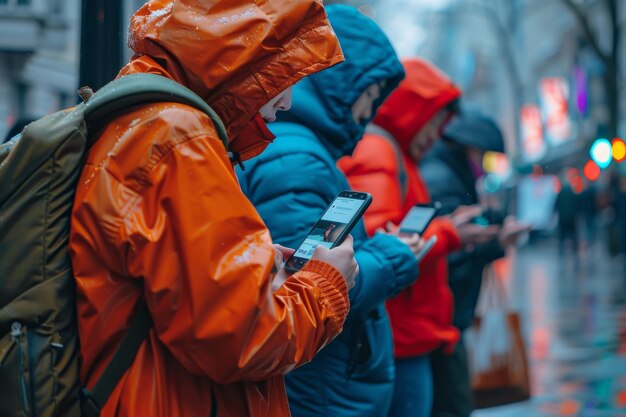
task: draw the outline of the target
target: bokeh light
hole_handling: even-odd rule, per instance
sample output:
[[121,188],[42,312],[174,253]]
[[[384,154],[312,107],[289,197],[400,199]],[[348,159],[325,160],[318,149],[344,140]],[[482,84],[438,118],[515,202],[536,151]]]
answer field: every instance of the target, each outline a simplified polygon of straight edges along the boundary
[[572,179],[571,184],[573,191],[577,194],[581,194],[584,189],[584,183],[583,179],[579,176],[577,176]]
[[590,160],[585,164],[583,171],[586,178],[590,181],[595,181],[600,177],[601,171],[600,167],[594,162],[594,161]]
[[607,139],[602,138],[596,140],[593,144],[590,151],[590,155],[594,162],[602,169],[607,168],[610,164],[613,158],[613,153],[612,146],[611,142]]
[[622,162],[626,157],[626,145],[622,139],[620,138],[615,138],[612,142],[612,155],[616,162]]
[[500,188],[501,186],[501,182],[500,178],[496,175],[492,174],[488,174],[487,176],[486,174],[484,181],[484,185],[485,191],[490,192],[488,193],[493,193],[497,192]]

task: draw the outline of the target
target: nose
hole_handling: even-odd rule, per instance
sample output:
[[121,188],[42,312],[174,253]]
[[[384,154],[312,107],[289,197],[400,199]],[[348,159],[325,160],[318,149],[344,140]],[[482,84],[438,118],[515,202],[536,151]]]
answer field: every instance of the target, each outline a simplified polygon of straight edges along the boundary
[[290,110],[291,106],[291,101],[289,100],[280,100],[279,103],[278,110],[282,111],[286,111]]
[[371,118],[372,114],[372,106],[368,105],[367,107],[366,105],[363,114],[363,119],[369,120]]

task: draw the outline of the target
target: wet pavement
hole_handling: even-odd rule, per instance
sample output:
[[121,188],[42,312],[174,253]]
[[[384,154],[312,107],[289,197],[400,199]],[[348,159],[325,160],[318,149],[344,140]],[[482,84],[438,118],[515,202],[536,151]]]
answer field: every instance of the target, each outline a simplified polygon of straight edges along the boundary
[[512,306],[522,314],[531,370],[533,398],[529,402],[474,412],[473,417],[538,417],[565,416],[588,417],[626,417],[626,279],[621,258],[609,258],[603,245],[597,244],[587,249],[583,247],[577,257],[570,252],[560,257],[556,242],[544,241],[517,251],[504,268]]

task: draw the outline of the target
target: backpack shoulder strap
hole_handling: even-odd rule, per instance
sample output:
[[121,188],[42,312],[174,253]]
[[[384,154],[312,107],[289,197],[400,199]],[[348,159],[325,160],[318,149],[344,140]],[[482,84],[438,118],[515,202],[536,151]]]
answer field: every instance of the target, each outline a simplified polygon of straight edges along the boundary
[[100,411],[124,374],[130,367],[135,358],[140,346],[147,337],[152,324],[152,319],[145,300],[141,300],[137,309],[133,314],[131,323],[127,332],[114,354],[111,360],[91,391],[82,386],[81,393],[82,411],[85,417],[95,417],[99,416]]
[[225,127],[217,114],[202,98],[186,87],[168,78],[154,74],[139,73],[124,76],[110,82],[97,91],[86,103],[84,117],[88,127],[96,126],[100,123],[106,123],[122,110],[135,105],[162,102],[175,102],[189,105],[202,111],[210,117],[224,146],[228,151],[228,139]]
[[402,204],[405,203],[408,192],[408,188],[407,173],[405,169],[402,152],[393,136],[388,131],[381,127],[371,123],[366,127],[366,133],[374,134],[388,141],[391,145],[395,153],[398,167],[398,180],[401,187],[401,192]]

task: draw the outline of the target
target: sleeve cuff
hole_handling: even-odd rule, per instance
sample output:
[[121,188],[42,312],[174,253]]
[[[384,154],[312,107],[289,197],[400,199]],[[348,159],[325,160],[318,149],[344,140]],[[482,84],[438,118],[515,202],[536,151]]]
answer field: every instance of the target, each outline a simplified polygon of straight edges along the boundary
[[320,290],[322,300],[328,309],[338,329],[342,327],[350,307],[348,295],[348,288],[345,280],[339,271],[331,265],[321,261],[315,260],[311,260],[299,271],[305,273],[312,273],[317,277],[312,279],[314,279]]
[[383,257],[386,262],[391,266],[393,275],[387,279],[388,291],[388,298],[397,294],[415,281],[419,274],[419,268],[418,263],[414,255],[406,244],[402,243],[398,238],[380,233],[369,239]]

